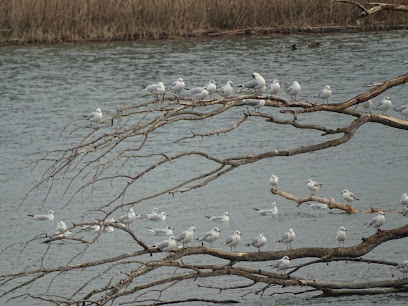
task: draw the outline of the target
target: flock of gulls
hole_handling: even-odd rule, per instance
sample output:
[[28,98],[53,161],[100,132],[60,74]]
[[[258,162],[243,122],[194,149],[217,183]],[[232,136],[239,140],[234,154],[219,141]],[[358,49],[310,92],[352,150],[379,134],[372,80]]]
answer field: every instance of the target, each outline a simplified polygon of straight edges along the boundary
[[[178,98],[182,99],[181,94],[183,90],[187,91],[191,97],[197,101],[201,101],[211,96],[216,93],[223,98],[231,96],[234,91],[234,85],[233,81],[227,81],[225,85],[217,89],[217,84],[215,80],[211,80],[203,87],[186,88],[183,78],[179,78],[168,87],[168,91],[175,94]],[[240,85],[236,93],[245,94],[254,94],[261,95],[265,92],[273,97],[277,96],[281,88],[280,81],[276,78],[268,87],[264,78],[258,72],[253,72],[251,80]],[[155,100],[166,94],[166,88],[163,82],[159,82],[145,86],[144,90],[153,95]],[[301,87],[298,81],[293,81],[292,85],[288,87],[285,93],[291,97],[292,101],[296,101],[297,97],[301,91]],[[381,114],[387,115],[387,110],[391,108],[392,102],[389,97],[386,97],[380,101],[375,109],[381,111]],[[331,86],[327,85],[314,97],[321,99],[323,103],[328,102],[332,94]],[[244,104],[255,107],[255,113],[261,107],[265,105],[265,99],[243,99]],[[100,108],[84,117],[94,123],[99,123],[104,119]],[[401,114],[408,122],[408,104],[393,108],[397,112]],[[365,111],[370,112],[374,102],[370,99],[361,104]],[[355,105],[357,109],[359,104]]]
[[[204,243],[208,243],[209,247],[214,247],[214,242],[220,238],[221,231],[218,227],[214,227],[209,231],[197,238],[194,238],[196,227],[192,226],[177,235],[173,233],[175,229],[171,225],[164,228],[145,227],[147,230],[157,236],[166,236],[170,238],[161,241],[149,247],[151,247],[167,253],[179,248],[185,248],[194,240]],[[115,218],[108,219],[104,221],[99,220],[94,222],[95,224],[76,226],[80,231],[110,233],[114,232],[114,228],[111,224],[119,224],[129,228],[130,224],[139,219],[143,219],[155,222],[165,221],[167,218],[167,212],[160,212],[158,208],[153,208],[151,213],[137,215],[131,206],[127,213],[121,216],[115,220]],[[240,243],[242,234],[239,230],[235,230],[232,235],[228,236],[222,243],[223,246],[229,247],[231,252],[237,252],[237,247]],[[286,244],[286,251],[292,251],[292,243],[297,238],[293,227],[286,231],[277,242]],[[68,229],[64,221],[59,221],[54,236],[58,238],[72,238],[75,234]],[[383,211],[379,211],[377,215],[365,224],[368,227],[373,227],[379,231],[385,220],[385,215]],[[260,254],[261,248],[267,243],[267,239],[263,233],[261,233],[245,245],[249,247],[255,247]],[[278,216],[277,202],[273,202],[270,208],[261,209],[257,208],[252,208],[262,216]],[[273,265],[273,267],[284,274],[286,269],[290,266],[290,260],[288,256],[284,256]],[[208,216],[204,216],[211,221],[217,223],[227,223],[231,220],[228,212],[224,212],[222,215]],[[347,236],[345,227],[341,226],[337,232],[336,237],[339,248],[344,246]],[[54,211],[50,210],[46,215],[27,215],[39,221],[54,221]],[[346,189],[341,193],[344,200],[351,206],[352,202],[359,199],[355,194]],[[324,185],[309,179],[305,182],[312,195]],[[408,276],[408,259],[396,265],[396,269],[403,273],[404,278]],[[400,204],[407,207],[402,215],[408,217],[408,194],[404,193],[401,198]],[[269,180],[271,187],[277,189],[280,181],[276,175],[272,175]],[[327,204],[309,204],[309,206],[315,209],[327,209]]]
[[[234,83],[230,80],[223,86],[217,89],[217,83],[213,80],[203,87],[197,87],[189,89],[185,88],[185,83],[182,78],[178,78],[167,89],[181,99],[181,94],[184,89],[195,99],[199,101],[210,97],[216,93],[221,97],[230,97],[234,91]],[[159,212],[158,208],[154,208],[151,214],[136,215],[133,208],[129,208],[128,212],[116,220],[113,218],[97,224],[83,226],[79,227],[81,231],[102,232],[110,233],[114,232],[114,228],[111,224],[116,223],[128,226],[137,219],[143,218],[152,221],[165,221],[167,217],[166,212]],[[188,243],[193,241],[196,228],[192,226],[178,235],[173,234],[174,227],[168,226],[164,228],[155,228],[147,227],[148,230],[158,236],[169,236],[169,238],[153,245],[152,247],[166,253],[181,247],[176,245],[181,243],[183,247],[188,247]],[[256,94],[261,95],[266,92],[272,96],[277,96],[280,90],[280,81],[276,79],[267,87],[264,79],[259,73],[253,72],[251,80],[240,85],[236,93],[247,94]],[[210,231],[195,239],[202,243],[207,242],[211,248],[214,242],[220,237],[220,230],[217,226]],[[148,86],[143,89],[153,95],[156,100],[167,93],[163,81]],[[236,247],[241,241],[241,232],[237,230],[224,241],[222,245],[230,247],[231,252],[236,251]],[[61,238],[68,238],[74,235],[67,227],[65,221],[59,221],[54,235]],[[290,228],[277,242],[286,244],[287,251],[291,250],[291,245],[296,237],[294,229]],[[379,230],[385,221],[385,215],[383,211],[379,211],[377,216],[365,224]],[[301,87],[298,81],[294,81],[287,89],[286,93],[294,102],[301,91]],[[254,246],[260,253],[262,248],[266,243],[268,239],[261,233],[245,246]],[[327,85],[314,97],[321,99],[323,103],[328,102],[332,94],[331,86]],[[100,123],[103,119],[102,110],[98,108],[84,118],[93,123]],[[273,268],[284,272],[290,265],[289,256],[284,256],[274,264]],[[261,215],[277,216],[278,211],[276,202],[273,202],[270,209],[263,209],[253,208]],[[255,112],[266,103],[264,99],[243,99],[244,104],[255,108]],[[389,97],[385,97],[375,109],[386,115],[392,103]],[[335,236],[339,246],[343,247],[347,237],[345,227],[341,226]],[[353,201],[359,200],[357,196],[346,188],[341,194],[344,200],[351,205]],[[229,222],[229,213],[225,212],[219,216],[207,216],[208,219],[214,222],[224,223]],[[36,220],[43,221],[54,221],[54,213],[51,209],[46,215],[28,215]],[[306,183],[307,188],[314,194],[323,185],[310,179]],[[403,273],[403,277],[407,277],[408,269],[408,260],[401,263],[395,268]],[[408,120],[408,104],[393,108]],[[402,216],[408,216],[408,196],[405,192],[401,198],[400,204],[407,207]],[[277,188],[280,179],[275,175],[271,175],[270,180],[271,188]],[[362,103],[362,107],[367,111],[371,112],[372,103],[371,99]],[[327,208],[327,204],[309,204],[312,208],[321,209]]]

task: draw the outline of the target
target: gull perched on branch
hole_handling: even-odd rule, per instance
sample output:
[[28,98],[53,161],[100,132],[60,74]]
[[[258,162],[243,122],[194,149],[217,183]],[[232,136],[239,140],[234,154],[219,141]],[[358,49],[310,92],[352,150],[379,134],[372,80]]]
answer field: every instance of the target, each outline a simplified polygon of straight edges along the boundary
[[220,235],[220,231],[219,228],[215,227],[212,230],[206,233],[201,237],[196,240],[208,242],[211,247],[213,247],[213,242],[218,239]]
[[208,84],[206,86],[210,96],[215,92],[216,92],[216,81],[214,80],[210,80]]
[[[265,105],[265,100],[263,99],[243,99],[243,101],[246,105],[253,106],[255,108],[255,112],[256,112],[258,108],[258,113],[259,111],[259,109]],[[248,113],[249,111],[247,107]]]
[[294,81],[291,86],[289,86],[286,92],[287,93],[292,97],[292,101],[293,100],[293,96],[296,102],[296,96],[300,93],[301,89],[301,87],[298,81]]
[[267,92],[272,96],[276,96],[278,93],[280,89],[280,81],[276,79],[275,79],[272,84],[269,85],[267,89]]
[[324,103],[324,99],[325,101],[326,99],[328,104],[328,100],[330,96],[332,95],[332,91],[329,85],[326,85],[324,89],[319,92],[315,97],[317,97],[323,100],[323,105]]
[[392,102],[389,97],[385,97],[378,105],[376,109],[377,110],[381,110],[381,111],[384,116],[384,111],[386,116],[387,114],[387,110],[391,107],[392,103]]
[[384,224],[385,220],[385,213],[383,211],[379,211],[377,216],[373,218],[373,219],[366,223],[367,227],[369,227],[371,226],[375,228],[379,231],[381,226]]
[[289,267],[290,263],[289,257],[288,256],[284,256],[274,264],[272,268],[274,268],[278,270],[278,271],[282,271],[283,269],[283,275],[285,274],[285,270]]
[[342,194],[343,199],[347,201],[348,203],[353,204],[351,203],[355,200],[359,200],[355,194],[346,189],[344,190],[343,190],[341,194]]
[[194,233],[196,229],[194,226],[193,226],[183,232],[177,237],[176,236],[176,241],[181,242],[183,243],[183,247],[189,243],[193,238]]
[[193,97],[199,100],[202,100],[206,98],[209,94],[209,92],[207,86],[203,87],[205,88],[198,87],[190,89],[187,89]]
[[169,90],[174,92],[179,98],[181,93],[181,92],[185,87],[185,83],[183,79],[181,78],[179,78],[171,84],[169,88]]
[[403,193],[401,197],[400,204],[403,206],[408,205],[408,195],[407,193]]
[[260,93],[260,90],[264,88],[262,87],[265,87],[265,81],[264,79],[259,73],[255,72],[252,75],[252,80],[247,82],[240,86],[241,88],[242,86],[242,90],[249,89],[255,90],[255,93]]
[[314,194],[314,192],[323,186],[323,185],[310,179],[308,179],[306,183],[307,186],[310,191],[312,191],[312,194]]
[[93,123],[97,123],[103,120],[103,115],[100,108],[97,108],[96,111],[93,112],[85,116],[84,116],[86,120],[88,120],[92,122]]
[[397,270],[401,272],[402,274],[403,272],[403,278],[407,278],[408,276],[408,260],[404,261],[403,261],[398,264],[395,268]]
[[54,219],[54,212],[53,210],[49,210],[48,214],[42,215],[33,215],[29,214],[28,216],[29,216],[36,220],[41,221],[53,221]]
[[400,113],[401,115],[405,116],[406,120],[408,120],[408,104],[404,105],[394,108],[395,111]]
[[348,231],[344,228],[346,227],[341,226],[338,231],[336,235],[336,238],[338,242],[338,246],[340,247],[340,243],[342,243],[344,249],[344,243],[347,237],[346,236],[346,231]]
[[145,87],[145,90],[153,94],[154,95],[154,99],[158,99],[158,96],[164,94],[165,92],[165,87],[163,82],[157,82],[159,83],[152,84]]
[[175,249],[176,247],[176,243],[175,238],[174,236],[170,236],[168,240],[164,240],[154,245],[153,246],[153,247],[158,249],[163,252],[163,251],[167,253]]
[[259,234],[258,236],[254,238],[250,244],[246,244],[246,246],[251,246],[251,245],[257,248],[259,253],[262,246],[264,246],[267,241],[266,237],[262,234]]
[[291,227],[288,231],[289,232],[284,233],[281,239],[276,242],[283,243],[285,243],[287,248],[287,250],[291,250],[291,242],[293,242],[296,236],[294,231]]
[[227,97],[230,96],[233,91],[233,87],[231,87],[235,84],[231,81],[228,81],[226,84],[217,90],[219,96],[223,97]]
[[280,180],[276,175],[272,175],[269,180],[269,181],[271,185],[273,190],[273,188],[274,186],[276,190]]
[[239,243],[241,240],[241,235],[242,235],[240,231],[236,230],[232,236],[231,234],[223,244],[224,245],[230,246],[232,253],[232,248],[234,247],[236,253],[236,247]]

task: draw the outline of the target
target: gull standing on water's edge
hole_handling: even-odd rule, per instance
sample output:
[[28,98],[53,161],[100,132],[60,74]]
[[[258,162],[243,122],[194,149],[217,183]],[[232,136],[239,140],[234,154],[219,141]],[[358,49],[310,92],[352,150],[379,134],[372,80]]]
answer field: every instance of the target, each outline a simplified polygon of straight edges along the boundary
[[41,221],[53,221],[54,219],[54,212],[53,210],[49,210],[48,214],[44,215],[32,215],[30,214],[27,216],[31,217],[36,220]]

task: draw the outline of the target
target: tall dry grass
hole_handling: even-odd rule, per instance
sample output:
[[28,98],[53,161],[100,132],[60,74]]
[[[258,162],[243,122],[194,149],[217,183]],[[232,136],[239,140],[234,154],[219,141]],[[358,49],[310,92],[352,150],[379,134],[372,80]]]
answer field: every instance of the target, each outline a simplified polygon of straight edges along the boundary
[[[174,36],[184,36],[209,31],[218,31],[257,27],[275,28],[278,32],[280,28],[290,28],[311,26],[352,25],[360,12],[355,6],[337,3],[332,3],[328,0],[0,0],[0,40],[17,40],[25,42],[43,42],[97,40],[132,39],[149,37],[156,38]],[[385,12],[369,17],[364,20],[365,25],[373,27],[388,25],[408,24],[408,14],[396,12]],[[406,3],[401,0],[389,1],[389,3]]]

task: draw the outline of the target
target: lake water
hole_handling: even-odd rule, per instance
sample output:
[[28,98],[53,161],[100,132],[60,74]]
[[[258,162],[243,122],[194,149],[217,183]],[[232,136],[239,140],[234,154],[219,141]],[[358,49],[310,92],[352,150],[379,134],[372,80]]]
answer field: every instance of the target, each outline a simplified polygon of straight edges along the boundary
[[[296,79],[303,87],[298,99],[309,100],[328,83],[333,89],[332,102],[345,101],[367,90],[360,85],[385,80],[407,72],[408,31],[384,33],[340,34],[314,36],[246,37],[60,45],[54,46],[24,46],[0,48],[0,84],[1,106],[0,137],[1,143],[0,190],[1,250],[11,244],[26,241],[41,233],[52,234],[59,219],[67,223],[80,222],[82,214],[93,207],[99,207],[116,196],[123,182],[97,186],[92,199],[79,196],[64,208],[72,192],[64,195],[66,184],[57,182],[46,203],[42,203],[48,191],[45,186],[33,192],[20,207],[23,197],[40,179],[46,165],[41,165],[33,171],[29,165],[47,151],[75,145],[85,135],[83,131],[65,132],[58,142],[61,131],[71,120],[100,107],[107,118],[119,107],[144,101],[142,87],[161,80],[167,86],[179,77],[183,77],[188,87],[203,86],[212,78],[221,86],[231,79],[236,86],[249,80],[254,70],[264,76],[268,84],[277,78],[281,81],[281,96],[289,98],[283,91]],[[149,213],[154,206],[169,214],[167,221],[159,224],[139,220],[131,225],[132,230],[149,245],[163,239],[149,234],[145,227],[173,225],[178,233],[192,225],[197,227],[197,237],[208,231],[215,225],[203,216],[230,212],[231,221],[221,226],[221,238],[215,242],[215,247],[226,248],[220,244],[237,228],[244,234],[237,251],[255,251],[244,246],[261,232],[269,239],[264,250],[277,250],[285,247],[275,242],[291,226],[298,235],[292,247],[337,247],[335,236],[340,225],[348,229],[347,246],[354,245],[375,232],[363,224],[374,216],[365,214],[350,215],[339,212],[315,212],[305,204],[297,208],[294,204],[269,192],[269,176],[274,173],[282,179],[279,188],[299,196],[307,196],[306,179],[311,178],[324,184],[318,195],[342,201],[340,193],[344,189],[353,190],[361,199],[353,204],[363,211],[372,207],[398,210],[401,194],[408,191],[408,139],[406,131],[370,123],[359,129],[351,141],[338,147],[302,155],[263,160],[237,169],[202,188],[175,196],[167,195],[135,204],[135,213]],[[161,152],[168,154],[190,150],[199,150],[221,157],[258,153],[307,145],[328,139],[317,133],[267,123],[259,117],[251,117],[238,129],[226,135],[182,141],[175,145],[174,140],[196,133],[205,133],[229,127],[241,118],[246,108],[235,107],[217,118],[201,122],[184,122],[154,133],[142,153]],[[296,303],[301,305],[328,304],[364,305],[379,304],[399,305],[406,302],[406,295],[397,294],[368,297],[355,296],[339,298],[310,299],[311,294],[297,295],[270,295],[281,292],[296,292],[299,288],[270,288],[262,295],[246,294],[248,289],[235,290],[213,297],[217,290],[197,288],[197,284],[218,286],[246,284],[250,282],[229,276],[221,281],[209,279],[181,283],[168,290],[163,299],[188,298],[191,291],[201,297],[239,300],[244,304],[267,305]],[[146,176],[126,193],[125,201],[134,201],[180,182],[194,174],[217,166],[196,158],[188,158],[181,162],[175,162]],[[341,262],[327,266],[315,265],[294,274],[299,277],[337,281],[371,281],[381,278],[392,278],[393,268]],[[102,236],[82,257],[74,259],[74,263],[95,260],[141,249],[127,234],[118,232]],[[37,266],[47,247],[36,240],[20,253],[21,245],[17,245],[0,254],[0,274],[19,271],[26,267]],[[396,262],[408,259],[407,239],[384,243],[365,257]],[[75,271],[53,281],[47,293],[62,295],[70,293],[93,275],[88,271]],[[54,244],[46,253],[45,267],[63,265],[81,249],[83,244]],[[344,126],[354,119],[345,116],[322,112],[298,117],[300,122],[315,122],[329,127]],[[408,103],[408,87],[404,85],[392,89],[373,99],[375,105],[387,95],[396,106]],[[272,200],[278,203],[279,214],[277,218],[260,217],[252,208],[269,207]],[[384,229],[404,226],[408,220],[395,213],[387,213]],[[26,216],[30,213],[44,213],[51,208],[56,212],[54,222],[35,222]],[[29,288],[32,293],[44,292],[52,280],[48,277]],[[187,257],[184,262],[223,263],[212,258]],[[133,174],[147,166],[149,161],[138,161],[137,165],[125,170]],[[265,107],[260,110],[283,118],[278,109]],[[36,304],[33,300],[12,300],[9,305]],[[103,216],[99,212],[85,218],[88,222]],[[298,49],[294,51],[282,47],[296,42]],[[322,43],[321,48],[308,48],[315,40]],[[389,110],[389,115],[401,118],[396,112]],[[250,265],[265,268],[265,262]],[[293,260],[293,266],[305,260]],[[156,297],[158,293],[152,293],[146,297]],[[124,213],[117,211],[114,218]],[[92,234],[85,234],[91,240]]]

